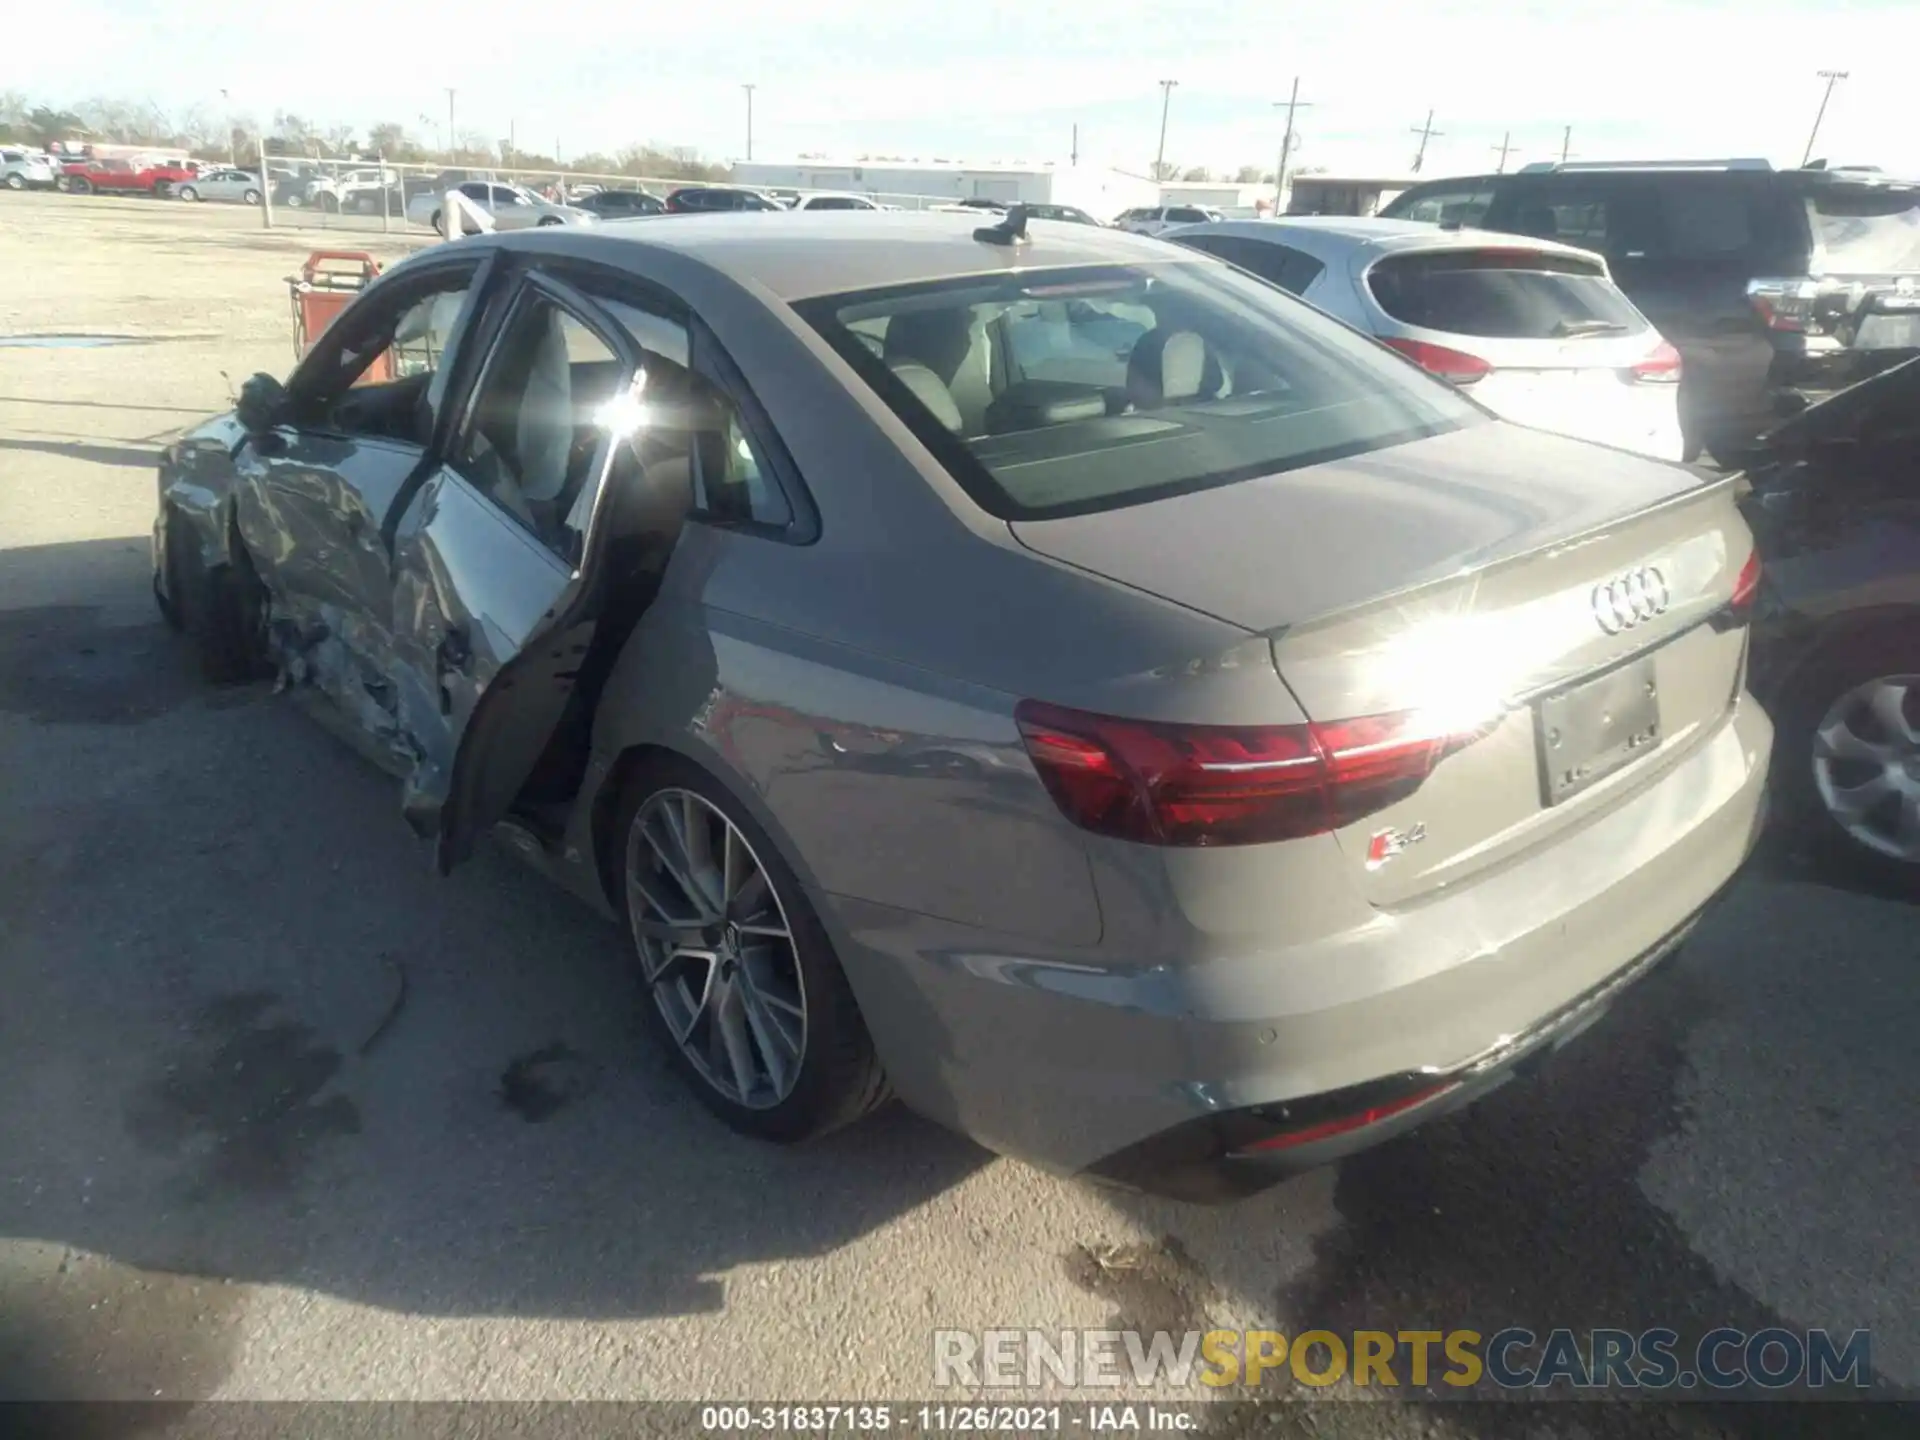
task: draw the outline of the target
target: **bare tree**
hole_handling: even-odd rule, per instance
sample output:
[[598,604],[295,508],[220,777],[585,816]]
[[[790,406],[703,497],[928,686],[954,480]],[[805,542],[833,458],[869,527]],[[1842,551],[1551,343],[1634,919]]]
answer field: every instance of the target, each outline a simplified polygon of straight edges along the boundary
[[1182,171],[1179,177],[1182,181],[1203,183],[1213,181],[1215,177],[1212,171],[1207,166],[1194,166]]
[[1263,172],[1258,165],[1242,165],[1236,171],[1234,177],[1235,183],[1246,185],[1268,182],[1272,179],[1270,172]]

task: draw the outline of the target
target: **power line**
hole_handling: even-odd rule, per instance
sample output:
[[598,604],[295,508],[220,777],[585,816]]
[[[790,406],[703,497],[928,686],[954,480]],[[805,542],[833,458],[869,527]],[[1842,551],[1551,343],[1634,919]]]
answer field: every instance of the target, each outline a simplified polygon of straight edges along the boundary
[[1499,161],[1497,173],[1504,174],[1507,162],[1515,147],[1511,143],[1511,131],[1503,133],[1503,140],[1500,145],[1488,147],[1499,152]]
[[1421,174],[1425,155],[1430,139],[1443,137],[1444,133],[1433,130],[1434,111],[1430,108],[1425,123],[1420,127],[1412,127],[1411,132],[1420,136],[1419,147],[1414,158],[1411,169],[1414,174]]
[[1570,144],[1572,126],[1568,125],[1563,128],[1563,141],[1560,159],[1561,164],[1566,164],[1571,157]]

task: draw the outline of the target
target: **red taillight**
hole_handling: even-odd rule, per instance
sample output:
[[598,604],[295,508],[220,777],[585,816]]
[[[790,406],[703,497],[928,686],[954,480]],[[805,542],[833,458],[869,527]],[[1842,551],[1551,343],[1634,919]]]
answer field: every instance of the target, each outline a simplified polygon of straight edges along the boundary
[[1736,577],[1732,595],[1729,602],[1729,608],[1738,613],[1750,612],[1757,596],[1762,574],[1762,562],[1757,549],[1749,556]]
[[1417,789],[1442,757],[1470,737],[1426,734],[1411,713],[1306,725],[1259,727],[1177,725],[1108,717],[1025,700],[1015,710],[1020,732],[1040,776],[1065,816],[1086,830],[1140,843],[1176,846],[1238,845],[1288,840],[1338,829],[1403,798]]
[[1468,385],[1482,378],[1492,370],[1490,362],[1461,351],[1423,341],[1400,337],[1387,337],[1384,342],[1387,346],[1406,356],[1434,375],[1458,385]]
[[1630,367],[1629,374],[1634,381],[1646,383],[1677,383],[1681,379],[1683,366],[1681,354],[1670,344],[1664,341],[1651,355]]
[[1396,1099],[1383,1102],[1346,1116],[1342,1116],[1245,1145],[1237,1153],[1271,1152],[1293,1148],[1366,1128],[1413,1109],[1456,1088],[1458,1082],[1446,1080]]

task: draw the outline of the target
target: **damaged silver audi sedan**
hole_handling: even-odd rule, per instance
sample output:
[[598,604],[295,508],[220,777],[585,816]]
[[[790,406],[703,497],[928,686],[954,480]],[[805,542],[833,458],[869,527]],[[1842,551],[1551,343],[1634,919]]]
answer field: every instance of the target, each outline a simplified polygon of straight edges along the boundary
[[315,696],[402,779],[402,811],[448,871],[491,831],[626,928],[652,1026],[702,1100],[740,1131],[790,1141],[851,1120],[891,1095],[993,1147],[1063,1171],[1190,1197],[1238,1194],[1408,1128],[1484,1093],[1579,1031],[1676,944],[1746,858],[1760,820],[1771,726],[1743,686],[1757,562],[1726,482],[1504,423],[1377,344],[1217,260],[1124,233],[1010,215],[712,216],[466,239],[414,256],[375,282],[280,385],[268,376],[166,452],[160,473],[155,592],[219,681],[272,675]]

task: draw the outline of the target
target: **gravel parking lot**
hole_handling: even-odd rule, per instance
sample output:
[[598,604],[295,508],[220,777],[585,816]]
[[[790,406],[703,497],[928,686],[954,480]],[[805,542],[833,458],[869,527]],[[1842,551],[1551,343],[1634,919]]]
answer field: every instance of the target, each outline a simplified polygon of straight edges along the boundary
[[[147,594],[154,450],[260,368],[284,374],[293,356],[285,279],[319,236],[262,232],[254,211],[33,194],[0,197],[0,1105],[0,1397],[849,1398],[927,1396],[935,1327],[1356,1328],[1870,1328],[1876,1394],[1919,1395],[1920,949],[1911,905],[1812,882],[1783,855],[1756,867],[1688,948],[1540,1076],[1404,1140],[1229,1209],[1195,1209],[1101,1192],[1003,1160],[900,1112],[797,1152],[733,1138],[698,1108],[639,1034],[620,936],[499,852],[440,881],[400,820],[392,787],[266,686],[218,693],[199,684]],[[1440,1436],[1914,1434],[1914,1415],[1884,1404],[1814,1415],[1772,1404],[1680,1408],[1349,1405],[1297,1405],[1266,1433]]]

